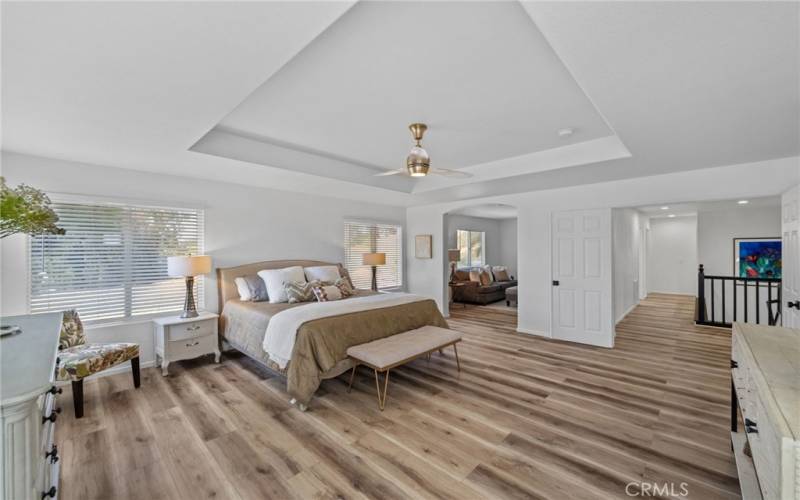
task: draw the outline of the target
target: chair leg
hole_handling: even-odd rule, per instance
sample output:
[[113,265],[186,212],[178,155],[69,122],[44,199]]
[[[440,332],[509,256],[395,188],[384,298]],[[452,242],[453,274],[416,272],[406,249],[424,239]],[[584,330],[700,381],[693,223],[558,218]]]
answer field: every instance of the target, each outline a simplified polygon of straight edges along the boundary
[[75,418],[83,418],[83,379],[76,381],[72,381],[72,387],[74,408]]
[[139,356],[131,359],[131,363],[134,385],[135,389],[140,387],[140,369]]
[[457,366],[459,372],[461,371],[460,367],[460,363],[458,355],[456,343],[453,344],[453,345]]

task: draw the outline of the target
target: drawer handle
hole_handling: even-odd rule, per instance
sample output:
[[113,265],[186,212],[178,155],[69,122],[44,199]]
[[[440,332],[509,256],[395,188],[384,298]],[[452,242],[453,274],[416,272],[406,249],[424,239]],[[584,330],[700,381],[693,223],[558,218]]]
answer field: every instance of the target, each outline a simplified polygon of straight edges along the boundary
[[195,331],[200,329],[201,328],[200,325],[193,325],[195,326],[187,327],[186,330],[189,331]]
[[198,341],[196,341],[192,343],[188,343],[187,342],[186,347],[190,347],[195,346],[200,344],[200,342]]
[[730,362],[732,370],[734,368],[738,368],[738,362],[734,360],[731,360]]
[[61,410],[59,409],[55,412],[51,412],[51,414],[50,415],[46,417],[42,417],[42,424],[44,424],[48,421],[52,422],[54,423],[56,421],[57,417],[57,412]]
[[51,457],[49,456],[57,457],[58,449],[57,450],[57,445],[53,445],[51,451],[47,452],[46,451],[45,458]]
[[746,433],[758,433],[757,424],[749,418],[745,418],[745,429]]
[[52,386],[47,392],[50,394],[59,394],[63,393],[63,389],[61,388],[57,388],[56,386]]
[[57,490],[55,486],[53,486],[47,491],[42,492],[41,499],[44,499],[48,497],[53,498],[57,495],[56,494]]

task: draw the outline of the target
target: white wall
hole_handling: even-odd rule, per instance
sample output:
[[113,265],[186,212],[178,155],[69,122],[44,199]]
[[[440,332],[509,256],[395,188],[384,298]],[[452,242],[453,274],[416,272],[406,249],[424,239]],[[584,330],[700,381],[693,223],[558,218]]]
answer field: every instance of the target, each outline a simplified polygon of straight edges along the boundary
[[517,262],[518,256],[517,254],[518,240],[517,236],[518,232],[518,227],[517,218],[505,219],[501,220],[500,233],[500,238],[501,242],[500,249],[501,252],[500,263],[508,267],[510,275],[517,277]]
[[771,237],[780,238],[781,234],[781,208],[777,204],[773,207],[766,207],[734,206],[727,210],[699,211],[698,216],[698,262],[704,265],[706,274],[730,276],[734,274],[733,238]]
[[[404,224],[405,209],[224,183],[67,162],[4,152],[2,156],[2,173],[11,185],[25,183],[49,192],[118,198],[157,203],[168,207],[170,203],[201,207],[205,210],[205,252],[213,257],[213,267],[224,267],[264,260],[296,258],[341,262],[344,256],[343,243],[343,220],[349,216]],[[23,314],[27,313],[27,237],[16,235],[2,240],[0,294],[0,312],[4,315]],[[142,348],[142,363],[150,363],[154,357],[151,324],[147,321],[110,326],[93,327],[87,332],[91,342],[126,341],[141,343]],[[216,281],[213,273],[205,279],[205,309],[217,311]]]
[[[433,259],[408,259],[407,264],[408,285],[411,292],[435,297],[443,310],[447,310],[445,278],[444,214],[466,206],[487,203],[501,203],[518,207],[518,252],[523,258],[518,258],[519,298],[518,331],[550,336],[551,292],[550,224],[552,211],[562,210],[639,206],[666,203],[693,202],[700,200],[719,200],[776,195],[800,180],[797,156],[769,161],[712,168],[541,191],[433,204],[408,208],[406,222],[407,234],[407,249],[413,254],[413,234],[432,234],[435,241],[444,242],[435,246]],[[756,169],[759,173],[759,183],[743,183],[736,180],[750,175]]]
[[697,233],[698,229],[696,216],[680,216],[673,218],[651,218],[648,247],[647,271],[648,283],[648,292],[684,294],[695,295],[697,290],[697,271],[698,265],[697,242]]
[[640,217],[637,211],[630,208],[613,210],[612,215],[613,286],[614,296],[614,318],[617,323],[639,302],[639,275]]

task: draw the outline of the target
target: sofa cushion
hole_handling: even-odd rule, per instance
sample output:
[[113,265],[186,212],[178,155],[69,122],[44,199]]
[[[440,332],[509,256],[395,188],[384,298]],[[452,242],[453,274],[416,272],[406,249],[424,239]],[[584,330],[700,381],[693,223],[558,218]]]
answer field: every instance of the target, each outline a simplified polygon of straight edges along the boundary
[[496,270],[495,268],[494,273],[494,277],[496,281],[509,281],[510,279],[509,275],[506,269]]
[[504,290],[504,287],[498,284],[493,284],[495,285],[482,286],[478,288],[478,293],[481,294],[487,294],[499,292]]

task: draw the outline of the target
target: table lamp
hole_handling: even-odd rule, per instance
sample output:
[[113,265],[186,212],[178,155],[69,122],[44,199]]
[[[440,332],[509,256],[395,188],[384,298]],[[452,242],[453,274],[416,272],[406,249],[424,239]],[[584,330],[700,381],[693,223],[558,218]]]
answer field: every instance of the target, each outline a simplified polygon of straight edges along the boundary
[[371,266],[372,270],[372,290],[378,292],[377,279],[377,266],[386,265],[386,253],[378,253],[366,253],[362,255],[362,261],[363,265],[367,265]]
[[168,275],[175,277],[184,277],[186,285],[186,295],[183,313],[181,314],[180,318],[192,318],[198,316],[193,293],[194,277],[200,275],[209,273],[211,270],[211,256],[173,256],[167,258]]
[[460,258],[460,249],[448,249],[448,258],[450,265],[451,272],[449,280],[452,284],[456,279],[455,272],[456,268],[456,264]]

